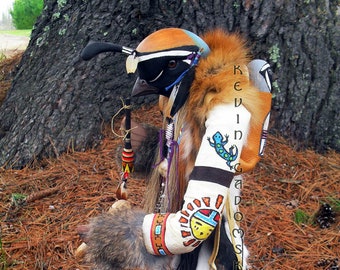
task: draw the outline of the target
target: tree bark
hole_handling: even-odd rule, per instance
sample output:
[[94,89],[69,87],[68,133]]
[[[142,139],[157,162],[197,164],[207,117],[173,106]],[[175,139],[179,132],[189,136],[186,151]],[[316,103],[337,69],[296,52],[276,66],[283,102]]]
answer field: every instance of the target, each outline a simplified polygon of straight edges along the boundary
[[[339,112],[338,108],[339,96],[339,27],[337,10],[339,1],[323,0],[288,1],[254,0],[232,1],[204,0],[171,1],[165,0],[118,1],[104,0],[72,0],[66,1],[46,0],[43,13],[38,20],[33,31],[29,45],[23,57],[10,91],[0,109],[1,130],[0,135],[0,166],[19,168],[28,164],[37,158],[55,156],[69,149],[82,151],[97,144],[101,138],[101,123],[108,121],[121,106],[120,97],[128,96],[136,76],[125,75],[125,56],[108,53],[97,57],[87,62],[81,60],[79,56],[82,49],[89,40],[108,41],[135,48],[142,39],[155,30],[166,27],[181,27],[199,34],[216,27],[220,27],[230,31],[237,31],[248,40],[254,57],[265,59],[271,64],[278,78],[273,93],[273,130],[296,141],[299,146],[304,147],[311,146],[320,151],[331,148],[339,150]],[[152,96],[133,100],[135,107],[145,102],[155,102],[156,97]]]

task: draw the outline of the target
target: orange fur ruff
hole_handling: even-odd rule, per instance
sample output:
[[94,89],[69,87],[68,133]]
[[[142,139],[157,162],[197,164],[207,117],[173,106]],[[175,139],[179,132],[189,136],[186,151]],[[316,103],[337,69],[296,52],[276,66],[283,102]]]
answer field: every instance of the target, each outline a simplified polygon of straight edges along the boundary
[[[260,158],[259,154],[262,126],[265,118],[270,111],[271,101],[271,94],[261,92],[250,82],[247,66],[250,61],[249,54],[245,41],[238,34],[229,34],[219,29],[207,33],[202,38],[209,45],[211,52],[206,58],[201,58],[199,63],[195,71],[195,78],[191,86],[189,97],[185,104],[180,110],[176,118],[175,140],[179,137],[183,126],[190,131],[186,136],[182,134],[179,152],[178,170],[175,170],[173,165],[170,171],[169,184],[170,196],[169,200],[170,208],[173,212],[179,210],[181,201],[176,198],[183,198],[186,188],[188,177],[194,166],[195,161],[205,130],[205,124],[206,118],[210,110],[215,106],[221,104],[235,104],[235,99],[239,100],[242,99],[242,104],[251,114],[251,122],[247,142],[242,150],[239,169],[242,168],[242,173],[253,169]],[[168,116],[172,105],[168,98],[161,96],[159,102],[160,108],[163,113],[164,117]],[[149,183],[154,183],[152,187],[158,187],[155,183],[159,183],[159,176],[154,173]],[[151,210],[152,206],[147,204],[151,197],[146,200],[146,209]],[[148,196],[158,194],[157,189],[150,192]],[[243,89],[239,91],[235,90],[235,82],[237,82],[237,89]],[[176,178],[179,182],[179,191],[177,188]],[[190,147],[188,151],[188,144]]]
[[195,45],[194,41],[181,29],[177,28],[166,28],[157,31],[153,33],[148,36],[140,43],[136,49],[139,52],[145,53],[164,50],[185,45]]
[[[207,58],[201,59],[196,69],[195,78],[190,90],[190,94],[187,106],[188,113],[186,119],[194,133],[199,135],[194,136],[194,140],[193,155],[196,155],[201,143],[201,139],[204,134],[204,124],[207,115],[212,108],[219,104],[228,103],[237,104],[242,98],[242,103],[251,114],[251,123],[247,142],[242,151],[240,163],[243,172],[253,169],[260,158],[259,151],[262,127],[265,118],[270,110],[271,102],[271,94],[261,92],[250,82],[247,66],[250,61],[248,52],[245,41],[238,34],[228,34],[219,29],[206,34],[203,38],[210,48],[211,52]],[[238,91],[237,89],[243,89]]]

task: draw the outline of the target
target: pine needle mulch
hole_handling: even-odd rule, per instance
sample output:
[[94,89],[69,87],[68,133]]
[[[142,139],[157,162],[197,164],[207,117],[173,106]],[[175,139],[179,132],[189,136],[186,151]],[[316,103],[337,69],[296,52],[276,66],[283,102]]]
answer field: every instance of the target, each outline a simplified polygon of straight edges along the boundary
[[[91,269],[88,265],[80,259],[75,257],[74,252],[81,243],[76,232],[77,226],[86,223],[92,217],[106,211],[116,201],[115,192],[120,176],[120,165],[117,159],[117,147],[122,145],[121,139],[116,139],[107,127],[100,147],[83,152],[70,152],[62,155],[57,159],[48,159],[21,170],[8,170],[0,169],[0,217],[1,221],[0,242],[0,269]],[[253,172],[245,176],[240,207],[242,215],[241,227],[245,230],[245,241],[250,252],[249,262],[253,269],[327,269],[331,270],[339,269],[340,260],[340,154],[331,152],[324,156],[317,154],[310,150],[295,151],[287,141],[278,136],[269,136],[264,158]],[[315,221],[315,217],[322,203],[328,203],[334,206],[336,213],[335,222],[328,228],[321,229]],[[129,199],[136,207],[142,204],[144,189],[144,179],[139,176],[128,180]],[[157,121],[159,114],[156,108],[151,107],[133,111],[133,118],[138,121],[152,122]]]
[[[254,269],[340,269],[340,207],[339,203],[340,197],[340,155],[332,152],[324,156],[319,155],[310,150],[298,152],[293,150],[284,139],[270,136],[265,152],[265,157],[258,166],[255,171],[248,175],[244,181],[242,203],[241,210],[245,216],[243,223],[246,234],[245,240],[251,251],[250,262]],[[328,228],[321,229],[316,220],[319,208],[324,202],[333,206],[333,210],[337,212],[335,222]]]
[[[106,211],[116,199],[115,190],[118,184],[120,170],[116,150],[121,143],[121,139],[116,139],[108,131],[99,149],[64,154],[57,159],[46,160],[32,168],[26,168],[22,170],[0,170],[1,196],[1,232],[2,250],[1,257],[2,269],[57,269],[91,269],[80,259],[75,258],[74,251],[81,243],[76,232],[76,227],[87,222],[90,218]],[[293,150],[283,138],[269,136],[265,157],[254,171],[246,176],[243,182],[243,192],[240,210],[243,216],[241,225],[245,231],[245,240],[251,253],[249,261],[253,269],[338,269],[340,253],[340,219],[338,211],[335,223],[328,228],[321,229],[313,218],[323,202],[339,202],[340,194],[340,155],[332,152],[325,156],[317,154],[310,150],[298,152]],[[144,191],[144,179],[130,179],[129,184],[129,200],[136,206],[141,205]],[[138,120],[157,118],[158,113],[156,109],[150,108],[134,112],[133,117]],[[297,213],[303,213],[303,219],[298,219]]]

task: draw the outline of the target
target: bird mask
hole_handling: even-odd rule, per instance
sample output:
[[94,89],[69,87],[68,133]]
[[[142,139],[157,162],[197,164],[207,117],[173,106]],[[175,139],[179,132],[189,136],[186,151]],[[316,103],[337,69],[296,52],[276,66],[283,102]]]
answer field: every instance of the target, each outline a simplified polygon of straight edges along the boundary
[[183,29],[175,28],[166,28],[156,31],[148,36],[134,49],[107,42],[90,42],[83,50],[81,54],[82,59],[87,60],[102,52],[106,52],[110,51],[123,53],[128,55],[126,62],[126,67],[127,73],[133,73],[137,70],[139,75],[134,85],[132,92],[132,96],[141,96],[151,94],[157,94],[169,97],[173,102],[171,113],[172,117],[181,107],[185,102],[188,96],[190,87],[194,77],[194,67],[198,64],[200,57],[205,57],[209,54],[210,50],[208,46],[202,39],[192,32]]

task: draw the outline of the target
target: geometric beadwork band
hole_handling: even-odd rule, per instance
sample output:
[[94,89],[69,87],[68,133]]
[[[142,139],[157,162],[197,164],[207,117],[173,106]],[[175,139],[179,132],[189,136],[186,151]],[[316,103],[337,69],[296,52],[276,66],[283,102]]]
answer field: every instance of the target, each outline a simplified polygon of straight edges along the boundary
[[155,214],[153,219],[151,228],[150,233],[150,237],[153,250],[156,256],[157,255],[164,255],[162,256],[168,255],[172,255],[172,254],[167,248],[164,241],[165,240],[166,222],[167,219],[170,213],[165,213],[167,214]]

